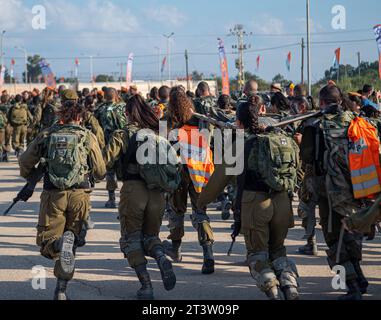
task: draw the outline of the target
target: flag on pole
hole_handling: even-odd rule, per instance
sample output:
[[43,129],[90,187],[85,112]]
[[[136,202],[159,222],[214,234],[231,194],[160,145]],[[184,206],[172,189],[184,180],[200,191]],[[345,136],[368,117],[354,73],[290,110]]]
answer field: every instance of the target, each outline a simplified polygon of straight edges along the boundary
[[56,83],[55,76],[50,67],[50,66],[45,59],[41,59],[39,63],[38,63],[41,69],[42,75],[44,78],[46,86],[55,88],[56,87]]
[[4,83],[5,73],[6,70],[5,65],[3,65],[1,66],[0,75],[0,87],[2,87]]
[[75,65],[78,66],[80,65],[80,63],[78,58],[76,58],[75,61]]
[[376,37],[377,45],[378,43],[379,57],[379,76],[381,80],[381,24],[374,26],[374,32]]
[[77,58],[75,58],[75,78],[78,78],[78,67],[80,64],[79,59]]
[[130,53],[128,57],[127,67],[126,74],[126,84],[127,88],[129,88],[132,81],[132,70],[134,55],[133,53]]
[[11,80],[14,76],[14,69],[15,61],[13,57],[11,60],[11,63],[10,74]]
[[287,69],[290,73],[291,63],[292,56],[290,51],[287,55],[286,64]]
[[341,48],[337,48],[335,51],[335,55],[334,59],[333,68],[337,70],[339,69],[340,64]]
[[229,95],[230,93],[230,88],[228,70],[227,59],[223,41],[222,39],[218,39],[219,43],[219,47],[218,48],[219,52],[220,64],[222,83],[222,94]]
[[256,71],[258,72],[259,71],[260,63],[260,59],[261,59],[260,55],[258,55],[256,61]]
[[162,61],[161,72],[162,74],[165,68],[167,57],[165,56]]

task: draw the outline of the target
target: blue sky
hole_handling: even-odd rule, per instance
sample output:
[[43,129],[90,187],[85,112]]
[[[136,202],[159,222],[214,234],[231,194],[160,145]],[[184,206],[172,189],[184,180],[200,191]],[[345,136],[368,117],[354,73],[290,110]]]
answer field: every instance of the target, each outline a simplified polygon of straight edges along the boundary
[[[156,47],[160,47],[163,55],[166,51],[166,41],[162,34],[176,33],[171,43],[173,55],[171,59],[172,75],[181,76],[185,74],[184,50],[188,48],[190,70],[198,70],[208,75],[219,74],[219,68],[217,50],[217,36],[224,40],[227,52],[233,52],[231,46],[237,42],[235,37],[227,36],[229,29],[237,23],[243,24],[247,32],[253,32],[252,36],[246,37],[245,42],[251,45],[251,52],[245,53],[245,66],[248,71],[255,72],[256,58],[260,54],[262,62],[258,75],[270,81],[277,72],[296,82],[300,80],[301,50],[298,44],[305,32],[305,0],[270,0],[266,1],[250,0],[221,1],[183,0],[139,0],[95,0],[85,1],[63,0],[0,0],[0,30],[7,30],[4,42],[5,62],[9,65],[10,57],[16,57],[16,75],[22,72],[22,53],[14,48],[16,45],[23,46],[31,53],[37,53],[46,57],[57,75],[69,76],[74,67],[74,57],[78,57],[81,63],[79,71],[82,79],[89,78],[89,62],[86,55],[98,55],[94,60],[94,74],[119,72],[118,62],[126,62],[128,54],[133,51],[135,55],[133,79],[158,78],[158,60]],[[381,2],[373,0],[311,0],[312,42],[333,42],[325,44],[313,44],[312,49],[313,80],[317,81],[332,64],[334,51],[339,45],[342,49],[342,63],[358,64],[356,52],[360,51],[364,61],[375,61],[378,56],[376,41],[339,43],[347,40],[373,39],[372,26],[381,22]],[[33,30],[31,26],[32,7],[38,4],[45,5],[47,16],[47,30]],[[334,5],[343,5],[346,10],[346,31],[332,30],[331,23],[333,17],[331,10]],[[229,71],[231,76],[236,76],[236,70],[234,65],[235,55],[228,53]],[[292,52],[293,58],[290,73],[286,69],[285,62],[288,51]],[[291,46],[273,50],[254,52],[259,49],[287,46]]]

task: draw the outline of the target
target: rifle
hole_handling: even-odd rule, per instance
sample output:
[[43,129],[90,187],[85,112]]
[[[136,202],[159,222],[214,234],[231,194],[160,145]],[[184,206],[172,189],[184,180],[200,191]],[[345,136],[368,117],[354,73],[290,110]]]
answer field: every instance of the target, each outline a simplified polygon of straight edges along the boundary
[[34,192],[34,190],[37,184],[42,178],[45,172],[44,167],[44,165],[40,162],[39,166],[31,172],[24,187],[20,190],[16,197],[14,198],[12,203],[8,208],[3,214],[5,216],[8,214],[15,204],[21,200],[25,202],[27,202]]
[[[208,116],[197,113],[193,113],[194,116],[200,120],[207,122],[213,125],[222,129],[231,129],[236,130],[239,128],[234,124],[229,122],[225,122],[214,119],[216,118],[208,117]],[[272,125],[270,126],[275,128],[278,127],[283,127],[295,122],[300,121],[306,120],[312,118],[321,116],[324,113],[322,111],[316,112],[303,115],[297,115],[288,119]]]

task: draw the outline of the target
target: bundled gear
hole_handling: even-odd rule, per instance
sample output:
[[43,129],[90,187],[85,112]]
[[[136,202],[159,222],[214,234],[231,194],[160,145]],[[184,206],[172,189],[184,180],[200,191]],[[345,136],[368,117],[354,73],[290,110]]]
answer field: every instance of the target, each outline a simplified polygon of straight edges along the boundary
[[47,140],[47,156],[45,160],[47,162],[50,182],[57,188],[61,190],[65,190],[80,185],[87,179],[90,170],[88,162],[88,158],[90,138],[87,130],[78,126],[54,126],[50,131],[49,137]]
[[[121,158],[124,170],[120,178],[126,179],[130,176],[135,176],[137,175],[145,181],[148,189],[153,190],[158,190],[166,192],[172,192],[176,190],[180,184],[181,178],[180,172],[181,166],[176,152],[167,139],[156,134],[149,130],[140,130],[130,124],[125,130],[130,137],[128,150],[126,155]],[[142,153],[137,150],[144,150]],[[139,163],[144,160],[144,163]],[[138,156],[142,158],[137,159]]]
[[248,162],[248,171],[256,172],[262,182],[266,184],[270,190],[278,192],[283,191],[293,192],[295,188],[296,184],[298,162],[298,147],[293,139],[280,131],[273,131],[266,134],[257,135],[254,143],[249,155]]
[[106,143],[109,141],[110,137],[114,131],[123,129],[127,123],[127,119],[125,113],[125,103],[104,103],[97,111],[97,118],[103,129],[106,141]]

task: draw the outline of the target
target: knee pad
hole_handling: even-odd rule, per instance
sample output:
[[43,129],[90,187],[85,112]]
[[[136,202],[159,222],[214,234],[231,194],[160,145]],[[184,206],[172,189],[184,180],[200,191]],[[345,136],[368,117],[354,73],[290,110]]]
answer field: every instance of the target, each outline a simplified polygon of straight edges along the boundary
[[296,265],[293,261],[286,257],[280,257],[272,262],[275,272],[279,280],[281,287],[285,287],[290,286],[297,287],[299,286],[298,282],[299,274],[298,276],[298,271]]
[[120,238],[120,247],[122,252],[126,255],[134,251],[144,251],[143,244],[143,237],[142,233],[139,231],[137,232],[131,233],[127,233],[126,232],[125,237]]
[[144,236],[143,245],[146,255],[152,256],[152,249],[156,246],[162,246],[161,242],[158,236]]
[[184,216],[176,213],[173,209],[174,208],[170,207],[167,212],[168,212],[168,228],[171,230],[183,227],[184,223]]
[[198,229],[198,225],[202,224],[205,222],[210,222],[210,220],[208,216],[205,211],[201,210],[196,210],[198,211],[192,211],[191,217],[191,221],[194,228],[197,229]]

